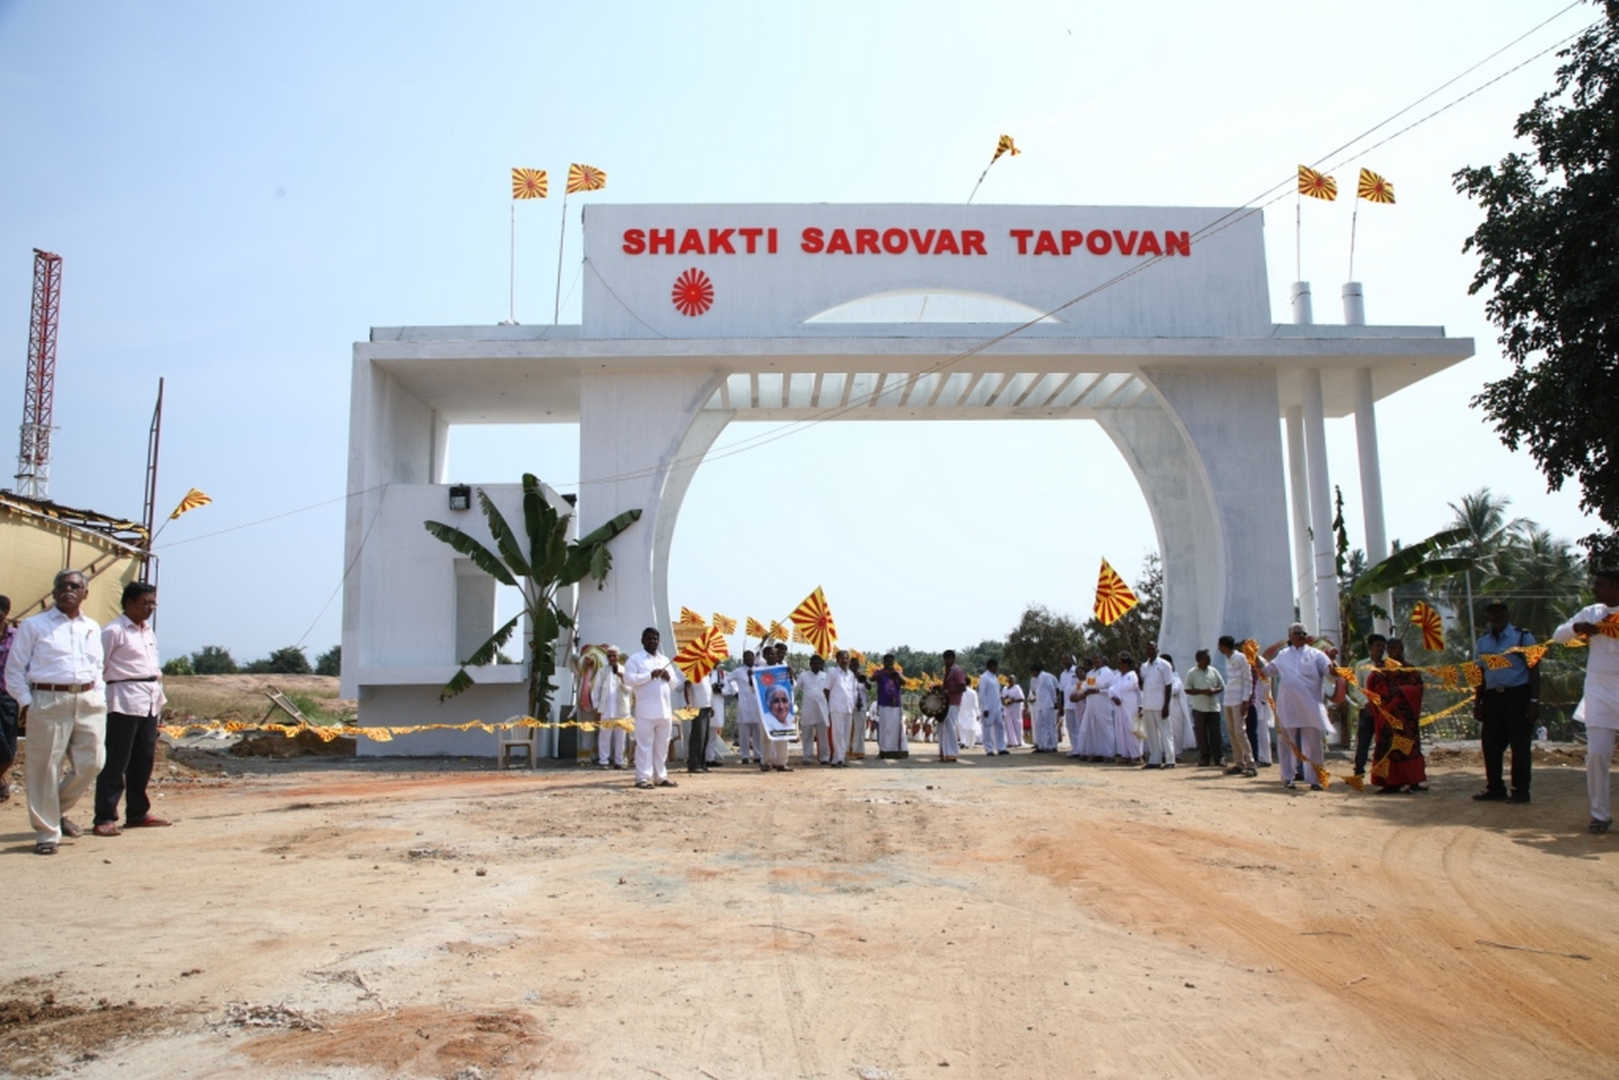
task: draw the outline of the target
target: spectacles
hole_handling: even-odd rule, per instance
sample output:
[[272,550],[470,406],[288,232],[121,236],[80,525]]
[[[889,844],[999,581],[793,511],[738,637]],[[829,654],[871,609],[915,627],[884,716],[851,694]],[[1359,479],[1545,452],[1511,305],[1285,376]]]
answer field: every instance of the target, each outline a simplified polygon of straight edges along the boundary
[[76,591],[82,591],[87,590],[87,584],[81,582],[77,583],[73,582],[63,582],[58,584],[54,587],[53,592]]

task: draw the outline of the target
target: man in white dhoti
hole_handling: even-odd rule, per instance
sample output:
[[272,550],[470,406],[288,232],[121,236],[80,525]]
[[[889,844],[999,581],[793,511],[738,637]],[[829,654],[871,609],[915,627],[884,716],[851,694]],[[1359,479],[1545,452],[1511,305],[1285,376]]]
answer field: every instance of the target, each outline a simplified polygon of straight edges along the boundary
[[957,735],[962,697],[969,683],[966,674],[956,662],[956,653],[952,650],[946,650],[942,656],[944,670],[942,686],[948,706],[947,713],[938,724],[940,761],[951,764],[956,761],[958,752]]
[[957,720],[957,733],[959,746],[963,749],[969,748],[980,741],[981,729],[981,710],[980,699],[973,681],[969,678],[966,686],[963,690]]
[[1056,752],[1058,741],[1057,721],[1060,695],[1060,688],[1057,680],[1050,672],[1044,671],[1039,663],[1035,662],[1031,665],[1033,672],[1031,679],[1030,694],[1033,699],[1033,732],[1035,752]]
[[634,696],[634,713],[637,749],[635,763],[637,788],[668,787],[679,786],[667,776],[667,763],[673,719],[671,689],[676,677],[670,660],[659,652],[660,634],[655,628],[648,627],[642,633],[642,649],[631,656],[625,666],[624,682]]
[[819,654],[815,654],[810,659],[808,671],[801,674],[796,681],[796,688],[802,695],[799,714],[803,758],[806,764],[830,765],[833,759],[829,737],[830,715],[829,709],[830,677]]
[[[1170,714],[1167,722],[1171,731],[1177,759],[1179,754],[1197,746],[1197,738],[1185,692],[1184,684],[1178,672],[1171,683],[1170,706]],[[1161,654],[1162,658],[1174,668],[1174,658],[1167,654]]]
[[1254,687],[1252,703],[1256,719],[1255,728],[1256,740],[1253,746],[1257,768],[1269,768],[1272,764],[1272,734],[1274,727],[1273,695],[1270,678],[1262,668],[1254,673]]
[[[1332,662],[1325,653],[1309,644],[1309,637],[1301,623],[1290,625],[1287,644],[1277,643],[1266,650],[1263,670],[1271,679],[1284,751],[1287,738],[1299,749],[1312,792],[1323,790],[1318,778],[1323,763],[1323,735],[1327,728],[1324,691],[1331,687],[1335,697],[1341,681],[1334,673]],[[1290,790],[1296,788],[1290,760],[1292,753],[1283,753],[1283,786]],[[1240,654],[1230,659],[1230,668],[1248,669],[1247,659]]]
[[1063,720],[1063,727],[1066,732],[1069,744],[1068,757],[1080,757],[1080,731],[1084,706],[1080,690],[1084,674],[1076,656],[1069,654],[1068,662],[1059,679],[1059,691]]
[[1007,748],[1019,748],[1023,745],[1022,734],[1026,697],[1025,693],[1017,682],[1014,674],[1008,672],[1008,677],[1011,681],[1002,691],[1002,725]]
[[597,710],[600,723],[598,730],[598,769],[625,769],[625,754],[628,735],[627,725],[632,713],[632,695],[623,680],[623,673],[617,648],[610,645],[607,649],[607,662],[598,669],[592,680],[591,698]]
[[1619,619],[1619,568],[1605,567],[1594,571],[1593,582],[1597,602],[1582,609],[1556,629],[1553,635],[1555,641],[1566,645],[1582,634],[1590,641],[1582,705],[1587,732],[1586,779],[1590,810],[1589,831],[1598,834],[1608,832],[1612,822],[1610,782],[1610,769],[1619,723],[1619,637],[1610,635]]
[[983,744],[986,756],[1006,755],[1006,737],[1002,718],[1003,708],[1001,699],[1002,689],[999,680],[998,658],[990,658],[986,663],[986,669],[979,679],[978,696],[983,717]]
[[1113,706],[1108,692],[1117,673],[1101,656],[1092,657],[1082,691],[1085,709],[1082,721],[1082,755],[1092,762],[1104,762],[1114,758],[1115,749]]
[[1118,671],[1109,688],[1109,697],[1114,709],[1115,762],[1119,764],[1135,764],[1142,755],[1142,741],[1135,733],[1141,702],[1140,683],[1134,660],[1127,654],[1121,654],[1116,661]]
[[1147,657],[1140,670],[1141,704],[1146,759],[1142,768],[1173,768],[1175,763],[1174,731],[1170,721],[1169,708],[1175,673],[1171,664],[1158,654],[1156,641],[1147,644]]
[[1251,777],[1257,775],[1254,756],[1247,736],[1246,719],[1253,692],[1253,672],[1245,656],[1238,650],[1233,635],[1222,635],[1218,641],[1218,649],[1225,658],[1223,711],[1226,724],[1226,736],[1232,748],[1233,765],[1224,771],[1228,774],[1240,774]]
[[723,731],[725,724],[725,706],[726,682],[721,672],[716,669],[710,677],[713,706],[710,733],[705,753],[705,761],[708,765],[723,764],[726,750],[723,738]]
[[828,671],[828,704],[830,713],[831,763],[835,767],[845,767],[849,747],[859,685],[854,672],[850,668],[850,658],[847,650],[839,650],[835,658],[836,666]]
[[756,666],[754,651],[745,650],[740,665],[729,673],[727,681],[727,692],[737,697],[738,754],[741,764],[762,764],[761,758],[764,738],[761,712],[753,679],[753,670]]
[[869,679],[858,667],[863,661],[851,662],[856,687],[853,713],[851,719],[851,731],[846,760],[863,760],[865,756],[864,749],[869,712],[871,705]]
[[875,687],[878,724],[879,757],[885,759],[898,759],[908,757],[908,737],[903,721],[901,705],[902,701],[903,676],[895,666],[895,655],[890,653],[882,657],[882,667],[873,674],[872,679]]

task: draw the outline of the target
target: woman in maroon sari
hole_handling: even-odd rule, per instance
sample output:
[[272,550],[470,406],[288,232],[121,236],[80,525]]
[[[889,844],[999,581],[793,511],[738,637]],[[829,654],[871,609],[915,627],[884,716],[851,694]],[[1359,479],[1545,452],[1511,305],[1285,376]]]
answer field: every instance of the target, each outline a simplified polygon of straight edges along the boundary
[[1389,641],[1387,666],[1373,670],[1367,681],[1368,698],[1380,703],[1374,706],[1375,726],[1374,761],[1369,775],[1382,794],[1425,790],[1425,762],[1421,747],[1420,721],[1423,686],[1421,672],[1405,667],[1403,641],[1394,638]]

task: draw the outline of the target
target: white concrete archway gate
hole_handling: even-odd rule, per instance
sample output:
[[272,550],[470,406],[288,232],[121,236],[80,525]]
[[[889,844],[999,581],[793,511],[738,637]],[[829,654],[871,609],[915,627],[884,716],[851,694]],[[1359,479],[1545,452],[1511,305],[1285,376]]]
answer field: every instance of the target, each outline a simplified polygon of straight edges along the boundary
[[[1357,415],[1370,555],[1384,545],[1372,402],[1472,354],[1472,340],[1446,337],[1442,328],[1362,326],[1356,286],[1345,288],[1348,325],[1311,325],[1307,287],[1295,286],[1295,322],[1271,321],[1260,215],[1208,208],[859,205],[589,206],[581,325],[377,328],[354,349],[349,468],[349,500],[343,626],[344,690],[360,699],[361,722],[400,724],[522,712],[522,687],[516,667],[486,672],[471,697],[445,708],[436,700],[485,604],[450,550],[424,534],[421,520],[445,516],[444,440],[451,423],[580,423],[579,529],[587,531],[624,507],[643,507],[643,520],[615,543],[615,568],[606,590],[581,594],[579,617],[585,638],[633,643],[648,622],[668,627],[667,560],[681,502],[697,465],[730,420],[1096,419],[1133,468],[1154,519],[1165,569],[1164,648],[1181,657],[1225,631],[1280,632],[1298,599],[1308,621],[1332,630],[1334,605],[1324,417]],[[1053,316],[1008,336],[1012,324],[945,323],[856,324],[816,318],[865,297],[921,291],[992,296]],[[1287,522],[1281,417],[1286,416],[1296,520]],[[418,738],[406,752],[469,752],[466,740]],[[511,485],[484,485],[501,503],[517,506]],[[482,526],[476,512],[459,519],[472,532]]]

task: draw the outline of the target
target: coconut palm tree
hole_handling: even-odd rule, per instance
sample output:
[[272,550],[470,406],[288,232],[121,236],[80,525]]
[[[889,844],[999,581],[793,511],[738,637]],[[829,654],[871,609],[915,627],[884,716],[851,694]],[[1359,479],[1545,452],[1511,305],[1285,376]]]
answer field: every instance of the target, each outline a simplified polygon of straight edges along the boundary
[[590,577],[600,589],[612,565],[608,543],[640,518],[641,509],[626,510],[582,538],[570,543],[566,535],[572,515],[559,513],[547,500],[535,475],[522,474],[524,524],[528,542],[524,545],[482,488],[476,495],[499,554],[457,528],[435,521],[423,522],[427,532],[446,543],[501,583],[521,589],[524,609],[497,630],[463,664],[441,691],[440,701],[460,693],[475,682],[466,668],[494,663],[502,647],[510,640],[523,616],[529,619],[531,635],[527,650],[529,715],[541,719],[548,717],[553,687],[549,679],[556,669],[556,643],[562,629],[574,626],[573,616],[558,602],[558,591]]

